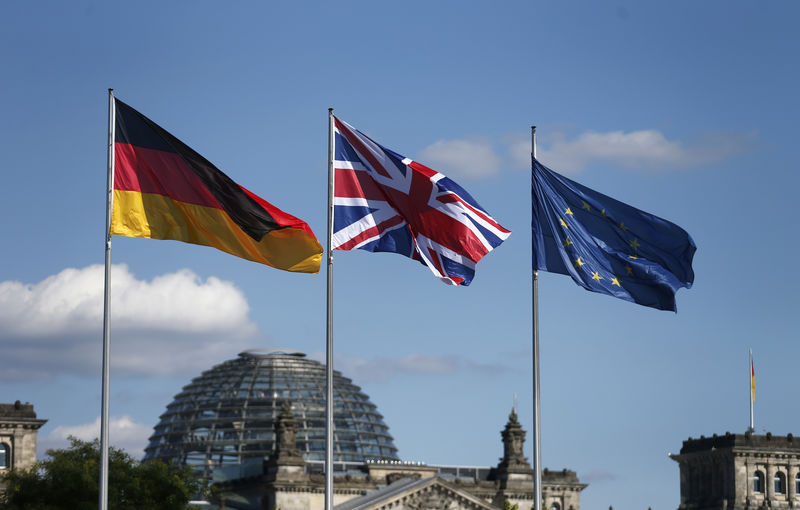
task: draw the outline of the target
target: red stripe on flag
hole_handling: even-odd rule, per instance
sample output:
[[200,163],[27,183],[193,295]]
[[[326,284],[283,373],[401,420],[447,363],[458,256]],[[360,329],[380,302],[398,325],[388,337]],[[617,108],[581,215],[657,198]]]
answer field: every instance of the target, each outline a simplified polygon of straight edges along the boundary
[[343,198],[365,198],[368,200],[377,200],[386,201],[386,197],[374,180],[368,175],[366,171],[358,171],[350,169],[336,168],[334,176],[335,180],[335,196]]
[[221,205],[196,175],[189,165],[176,153],[139,147],[121,143],[115,143],[115,156],[114,189],[122,191],[134,191],[161,195],[185,203],[222,209]]
[[436,239],[437,243],[475,262],[481,259],[489,250],[481,241],[474,232],[458,220],[438,209],[430,207],[428,203],[434,185],[429,178],[418,172],[411,170],[411,177],[412,181],[409,193],[404,193],[388,186],[383,189],[389,203],[408,223],[410,228],[415,235],[424,235],[432,239]]
[[453,193],[449,193],[438,197],[435,199],[444,204],[457,202],[461,204],[488,223],[503,233],[509,233],[511,232],[503,227],[492,218],[483,212],[470,205],[469,203],[465,201],[459,196]]
[[301,229],[315,239],[316,238],[308,224],[293,215],[289,214],[274,206],[262,198],[243,187],[240,184],[239,186],[247,195],[268,212],[271,217],[280,225],[284,227]]
[[[440,196],[435,199],[441,203],[446,204],[456,202],[461,204],[488,223],[499,230],[504,233],[510,233],[510,231],[504,228],[487,214],[471,205],[455,193],[450,192],[445,195]],[[415,161],[410,161],[408,166],[430,178],[439,173]]]
[[440,172],[438,172],[422,164],[415,161],[410,161],[407,166],[411,167],[412,169],[416,170],[424,175],[429,178],[430,178]]

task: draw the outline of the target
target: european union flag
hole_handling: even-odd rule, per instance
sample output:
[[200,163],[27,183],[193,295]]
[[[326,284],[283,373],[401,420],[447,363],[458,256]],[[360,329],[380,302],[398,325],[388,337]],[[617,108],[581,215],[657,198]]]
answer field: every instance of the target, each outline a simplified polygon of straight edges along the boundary
[[677,225],[585,187],[550,170],[534,158],[532,163],[533,233],[533,265],[535,269],[569,275],[578,284],[588,290],[603,293],[653,308],[676,311],[675,294],[680,287],[690,288],[695,277],[691,265],[696,246],[689,234]]

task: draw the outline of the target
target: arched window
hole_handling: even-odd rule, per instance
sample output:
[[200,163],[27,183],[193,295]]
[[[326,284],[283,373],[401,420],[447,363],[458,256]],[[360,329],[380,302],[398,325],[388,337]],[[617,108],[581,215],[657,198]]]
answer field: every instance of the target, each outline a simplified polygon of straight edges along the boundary
[[785,494],[786,490],[786,479],[784,473],[780,472],[776,472],[774,479],[774,490],[776,494]]
[[800,473],[798,473],[795,477],[795,493],[796,495],[800,495]]
[[561,510],[561,508],[558,502],[552,502],[550,506],[550,510]]
[[9,446],[3,443],[0,443],[0,469],[5,469],[9,467]]
[[753,493],[764,493],[764,474],[760,471],[755,471],[753,477]]

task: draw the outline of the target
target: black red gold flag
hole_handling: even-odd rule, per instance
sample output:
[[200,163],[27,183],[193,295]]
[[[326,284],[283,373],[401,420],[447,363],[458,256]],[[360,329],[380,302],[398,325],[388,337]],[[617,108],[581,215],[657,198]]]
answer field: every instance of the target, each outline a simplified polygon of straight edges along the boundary
[[155,123],[123,102],[115,99],[115,152],[114,189],[111,234],[135,237],[175,240],[213,247],[236,256],[287,271],[317,273],[320,267],[322,248],[308,225],[301,220],[281,210],[236,183],[206,159]]

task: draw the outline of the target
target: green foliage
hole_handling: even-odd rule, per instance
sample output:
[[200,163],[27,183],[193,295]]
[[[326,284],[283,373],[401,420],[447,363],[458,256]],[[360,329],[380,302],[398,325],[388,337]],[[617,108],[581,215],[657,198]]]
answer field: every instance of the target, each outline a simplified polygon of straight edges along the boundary
[[508,500],[504,500],[504,510],[517,510],[519,509],[518,504],[511,505],[509,501]]
[[[100,455],[99,441],[86,442],[70,437],[71,448],[46,451],[49,458],[26,470],[13,470],[4,475],[3,481],[7,487],[0,504],[0,510],[94,510],[98,508]],[[201,491],[204,487],[192,475],[188,468],[179,468],[160,462],[138,462],[121,450],[111,447],[109,451],[108,486],[108,510],[184,510],[193,495]]]

